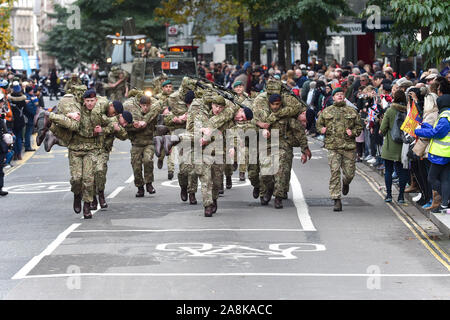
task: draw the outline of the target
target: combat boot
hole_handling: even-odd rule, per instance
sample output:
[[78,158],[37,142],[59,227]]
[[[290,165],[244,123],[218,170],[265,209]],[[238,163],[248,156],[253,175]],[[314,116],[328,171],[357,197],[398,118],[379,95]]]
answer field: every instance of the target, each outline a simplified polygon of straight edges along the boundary
[[264,201],[268,203],[269,203],[272,197],[273,193],[273,189],[269,189],[264,196]]
[[180,192],[181,199],[183,202],[187,201],[188,197],[187,188],[185,187],[181,187],[181,194]]
[[276,209],[280,209],[283,208],[282,199],[281,197],[275,197],[274,206]]
[[105,198],[104,191],[99,191],[98,195],[98,199],[100,204],[100,207],[103,209],[108,207],[108,203],[107,205]]
[[136,197],[144,197],[145,191],[143,186],[139,187],[138,188],[138,192],[136,193]]
[[231,189],[232,187],[232,176],[226,176],[226,187],[227,189]]
[[94,194],[93,201],[90,203],[91,205],[90,209],[92,210],[96,210],[98,205],[97,197]]
[[212,210],[212,214],[216,213],[217,211],[217,199],[214,199],[213,201]]
[[162,150],[164,142],[162,136],[156,136],[153,138],[153,142],[155,147],[155,156],[159,158],[161,155]]
[[267,206],[268,205],[268,201],[266,201],[265,202],[264,197],[260,197],[260,202],[262,206]]
[[204,216],[207,217],[212,217],[212,213],[213,207],[212,205],[205,207],[204,212]]
[[168,180],[172,180],[174,176],[174,172],[170,171],[168,173]]
[[170,155],[172,147],[176,145],[181,141],[179,137],[176,135],[165,135],[163,140],[164,148],[166,155]]
[[40,146],[44,140],[46,136],[46,134],[48,130],[45,128],[41,130],[40,135],[39,133],[36,137],[36,142],[37,146]]
[[147,183],[146,185],[146,189],[148,193],[152,194],[156,193],[156,192],[153,186],[152,187],[152,183]]
[[196,205],[197,203],[197,202],[196,198],[195,193],[189,193],[189,201],[191,205]]
[[74,198],[73,207],[75,213],[79,214],[81,211],[82,210],[81,205],[82,196],[81,194],[75,195],[77,194],[74,194]]
[[83,213],[84,219],[91,219],[92,217],[91,209],[89,208],[91,208],[91,204],[88,202],[84,202],[83,209]]
[[233,171],[236,171],[237,170],[239,166],[237,162],[234,162],[233,165]]
[[50,131],[47,131],[44,143],[44,147],[46,152],[50,152],[52,147],[59,142],[58,141],[57,137]]
[[218,193],[221,195],[225,194],[224,193],[224,186],[223,182],[222,182],[219,188]]
[[342,211],[342,204],[341,199],[336,199],[335,198],[334,203],[335,201],[333,211],[340,212],[338,211]]
[[254,199],[257,199],[259,197],[260,189],[255,187],[253,190],[253,195]]
[[241,172],[240,171],[239,176],[240,181],[245,181],[246,180],[245,173],[246,172]]
[[342,193],[343,195],[347,195],[349,191],[349,184],[343,184],[342,189]]
[[157,165],[158,169],[162,169],[163,167],[163,159],[159,158],[158,159]]

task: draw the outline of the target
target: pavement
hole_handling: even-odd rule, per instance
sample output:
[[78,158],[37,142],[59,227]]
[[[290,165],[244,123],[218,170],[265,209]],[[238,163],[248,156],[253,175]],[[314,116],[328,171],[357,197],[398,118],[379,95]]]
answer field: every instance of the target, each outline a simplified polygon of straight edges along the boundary
[[109,208],[96,211],[92,220],[84,220],[72,210],[73,195],[70,191],[67,149],[56,146],[49,154],[41,147],[19,168],[7,174],[5,181],[10,194],[0,200],[0,299],[69,299],[86,300],[90,299],[223,300],[360,299],[450,299],[450,239],[441,236],[437,227],[427,219],[419,223],[410,216],[425,217],[413,205],[403,206],[384,203],[381,176],[365,165],[360,163],[348,196],[343,197],[343,212],[332,212],[333,203],[328,196],[329,171],[326,152],[318,141],[309,139],[314,158],[303,166],[300,161],[301,151],[296,149],[289,196],[281,210],[274,209],[272,200],[269,206],[261,207],[258,199],[253,199],[249,181],[240,182],[235,171],[232,188],[219,198],[217,213],[211,218],[204,217],[200,189],[197,193],[198,205],[181,202],[176,178],[167,181],[167,166],[157,170],[155,159],[155,194],[146,194],[144,198],[136,198],[130,162],[130,142],[116,141],[110,158],[106,191]]

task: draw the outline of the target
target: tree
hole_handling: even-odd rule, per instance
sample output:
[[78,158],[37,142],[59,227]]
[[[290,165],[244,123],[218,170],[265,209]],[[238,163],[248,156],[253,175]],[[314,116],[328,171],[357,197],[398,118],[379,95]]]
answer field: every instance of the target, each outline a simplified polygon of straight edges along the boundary
[[0,0],[0,56],[4,56],[5,53],[10,50],[14,50],[14,47],[12,45],[12,39],[10,21],[10,15],[14,0]]
[[400,49],[400,51],[408,55],[422,55],[422,60],[426,68],[433,65],[439,66],[441,61],[450,55],[450,4],[448,1],[436,0],[394,0],[390,1],[384,0],[372,0],[366,5],[377,5],[381,8],[383,16],[386,16],[393,20],[390,32],[381,36],[381,40],[389,46]]
[[83,63],[89,63],[96,61],[103,65],[106,54],[106,36],[120,32],[124,18],[129,17],[134,17],[137,32],[151,36],[154,43],[162,43],[165,38],[165,27],[154,19],[153,14],[154,9],[159,5],[160,1],[116,0],[79,0],[74,3],[80,8],[81,16],[80,29],[69,29],[66,24],[69,14],[62,6],[55,5],[55,13],[51,16],[56,18],[58,23],[53,29],[46,33],[48,38],[44,43],[40,44],[42,49],[52,56],[56,57],[62,67],[71,70]]

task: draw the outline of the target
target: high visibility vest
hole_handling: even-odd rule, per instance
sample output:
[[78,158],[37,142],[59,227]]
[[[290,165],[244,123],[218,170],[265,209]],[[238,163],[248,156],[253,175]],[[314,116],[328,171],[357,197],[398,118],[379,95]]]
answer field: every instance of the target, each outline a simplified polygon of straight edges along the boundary
[[[440,139],[432,139],[430,143],[430,147],[429,152],[430,153],[437,156],[450,158],[450,132],[448,132],[446,136],[444,138]],[[440,114],[434,126],[434,129],[441,118],[447,118],[450,122],[450,110],[446,110]]]

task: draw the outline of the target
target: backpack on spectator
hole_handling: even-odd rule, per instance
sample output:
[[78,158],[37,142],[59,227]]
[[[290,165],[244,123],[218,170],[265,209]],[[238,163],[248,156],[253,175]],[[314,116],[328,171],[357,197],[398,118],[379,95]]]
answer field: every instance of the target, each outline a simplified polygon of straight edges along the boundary
[[400,129],[406,117],[406,112],[400,112],[398,111],[396,115],[394,120],[394,124],[390,132],[392,140],[397,143],[402,143],[404,142],[403,138],[404,134],[402,130]]

